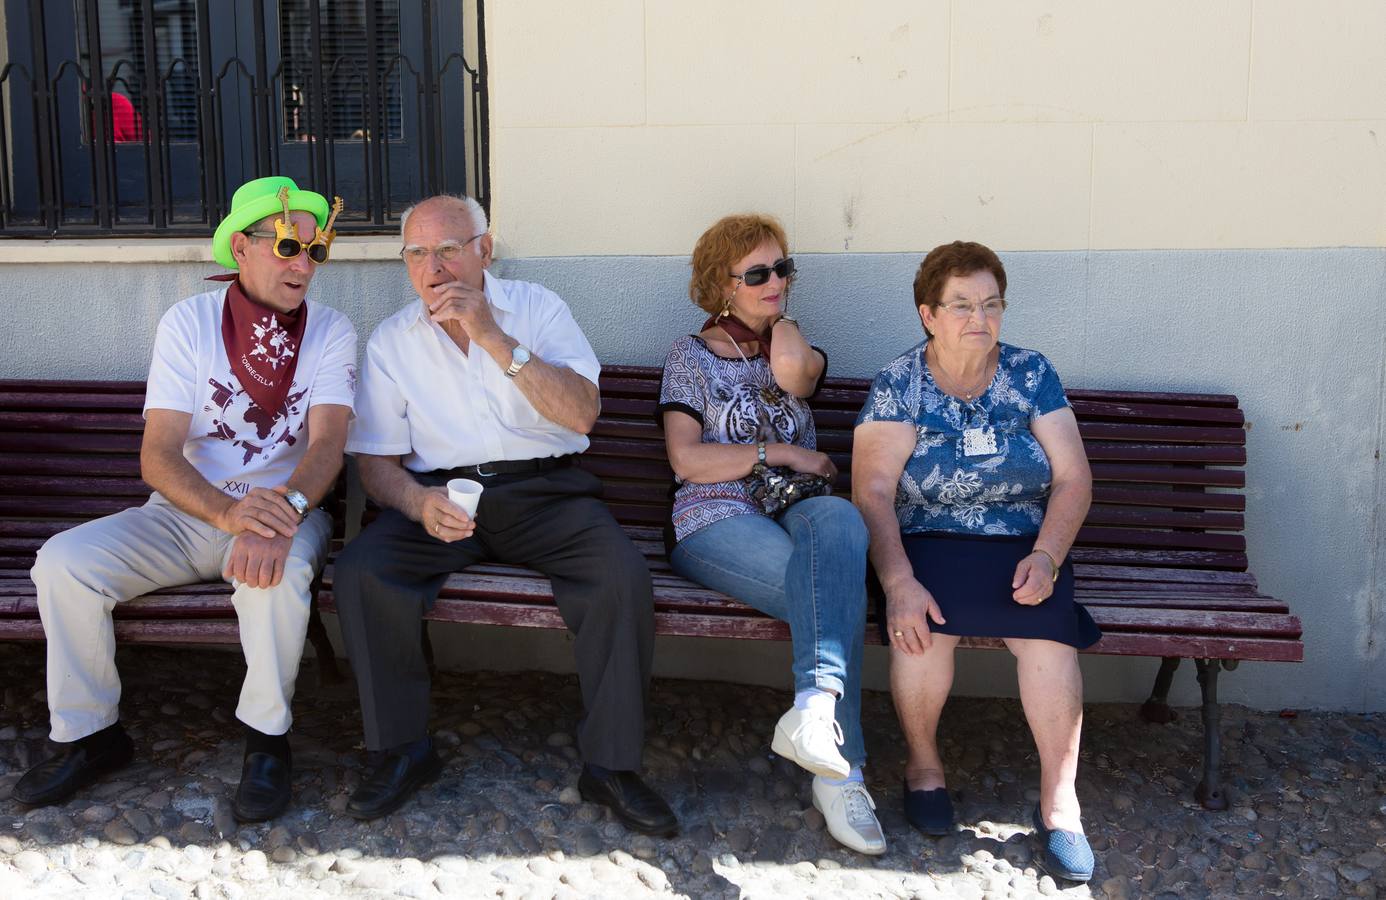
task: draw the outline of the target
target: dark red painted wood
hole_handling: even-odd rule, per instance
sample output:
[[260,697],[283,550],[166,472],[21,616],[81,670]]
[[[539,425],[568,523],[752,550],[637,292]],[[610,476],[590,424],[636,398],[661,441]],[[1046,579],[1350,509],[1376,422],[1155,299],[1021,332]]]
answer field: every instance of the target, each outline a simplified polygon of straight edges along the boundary
[[55,432],[18,432],[0,429],[0,452],[16,452],[54,454],[88,453],[95,454],[125,454],[138,453],[140,445],[140,434],[110,434]]
[[1099,483],[1094,485],[1092,502],[1111,506],[1120,505],[1142,507],[1161,507],[1181,509],[1224,510],[1239,511],[1245,510],[1245,496],[1241,494],[1208,492],[1191,490],[1161,490],[1112,487]]
[[68,475],[0,475],[0,494],[15,495],[22,497],[55,496],[90,497],[138,496],[143,499],[149,496],[150,488],[140,478],[101,478],[72,474]]
[[66,411],[142,411],[144,399],[142,382],[140,393],[68,393],[62,394],[0,390],[0,409],[15,410],[47,410],[58,409]]
[[80,475],[110,477],[140,477],[140,466],[137,454],[103,456],[54,454],[14,453],[0,453],[0,472],[15,476],[26,475],[54,475],[61,476]]
[[1125,403],[1108,400],[1084,399],[1071,399],[1071,403],[1076,414],[1085,419],[1094,420],[1129,420],[1143,422],[1193,423],[1198,422],[1238,428],[1243,428],[1245,420],[1241,410],[1236,408],[1164,403]]
[[1095,483],[1112,482],[1147,484],[1212,486],[1230,488],[1241,488],[1245,486],[1244,470],[1238,469],[1214,468],[1184,465],[1147,465],[1112,462],[1099,462],[1089,459]]
[[16,412],[0,411],[0,430],[11,431],[78,432],[93,431],[142,433],[144,420],[140,414],[100,413],[86,413],[76,414],[60,411],[30,412]]

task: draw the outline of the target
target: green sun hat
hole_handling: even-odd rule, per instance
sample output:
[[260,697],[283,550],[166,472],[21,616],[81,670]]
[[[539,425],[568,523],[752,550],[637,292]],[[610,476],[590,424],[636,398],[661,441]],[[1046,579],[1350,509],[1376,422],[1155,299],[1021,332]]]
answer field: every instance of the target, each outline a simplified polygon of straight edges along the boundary
[[215,260],[224,267],[236,270],[239,266],[231,251],[231,235],[238,231],[243,231],[268,216],[282,213],[283,205],[277,195],[282,187],[288,187],[288,203],[290,211],[303,211],[314,215],[319,229],[325,225],[329,212],[328,200],[316,192],[300,190],[291,178],[280,176],[271,176],[253,180],[243,185],[234,193],[230,212],[217,228],[213,240],[213,252]]

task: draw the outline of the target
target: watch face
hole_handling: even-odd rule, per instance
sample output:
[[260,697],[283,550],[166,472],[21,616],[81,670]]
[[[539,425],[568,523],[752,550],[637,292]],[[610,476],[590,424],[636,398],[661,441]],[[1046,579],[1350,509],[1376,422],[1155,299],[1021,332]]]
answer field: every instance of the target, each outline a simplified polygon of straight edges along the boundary
[[512,352],[512,362],[522,364],[527,363],[530,359],[530,353],[524,346],[517,346]]

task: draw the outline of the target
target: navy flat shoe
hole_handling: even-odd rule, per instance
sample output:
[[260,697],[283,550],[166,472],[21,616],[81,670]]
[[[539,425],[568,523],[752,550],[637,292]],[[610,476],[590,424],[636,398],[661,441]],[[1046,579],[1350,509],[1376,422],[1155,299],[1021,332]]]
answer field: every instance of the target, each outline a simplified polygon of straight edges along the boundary
[[925,834],[933,836],[943,836],[951,833],[954,829],[954,811],[947,788],[938,788],[930,790],[911,790],[906,782],[903,787],[903,803],[906,817],[912,826]]
[[1043,866],[1052,876],[1080,883],[1089,881],[1093,875],[1094,857],[1090,844],[1084,834],[1060,829],[1048,829],[1044,826],[1038,803],[1033,813],[1036,835],[1043,846]]

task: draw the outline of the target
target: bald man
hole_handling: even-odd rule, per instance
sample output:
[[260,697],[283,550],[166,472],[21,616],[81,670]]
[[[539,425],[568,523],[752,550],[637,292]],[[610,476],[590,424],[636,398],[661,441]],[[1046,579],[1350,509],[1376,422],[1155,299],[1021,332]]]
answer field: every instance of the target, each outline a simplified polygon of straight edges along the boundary
[[[360,395],[346,451],[355,455],[366,491],[384,511],[337,558],[334,587],[343,633],[361,694],[366,745],[382,759],[351,797],[346,812],[364,820],[394,811],[443,767],[428,733],[430,679],[421,646],[421,619],[449,574],[483,561],[528,565],[550,577],[557,608],[573,635],[584,708],[577,736],[584,763],[578,784],[584,798],[607,806],[630,830],[669,836],[678,830],[674,812],[639,776],[644,738],[644,702],[652,660],[653,616],[649,567],[601,500],[601,481],[576,464],[599,412],[598,361],[563,300],[542,286],[491,276],[492,243],[483,210],[470,198],[439,196],[423,201],[402,215],[403,259],[417,299],[382,323],[368,342]],[[454,478],[470,478],[485,485],[474,517],[450,501],[444,484]]]

